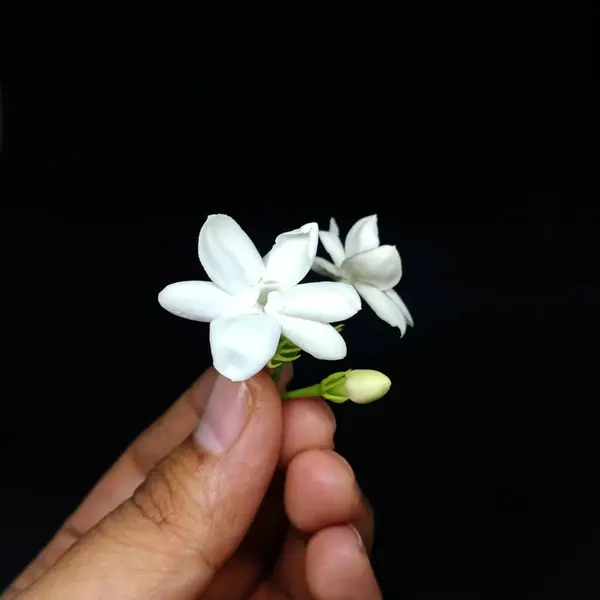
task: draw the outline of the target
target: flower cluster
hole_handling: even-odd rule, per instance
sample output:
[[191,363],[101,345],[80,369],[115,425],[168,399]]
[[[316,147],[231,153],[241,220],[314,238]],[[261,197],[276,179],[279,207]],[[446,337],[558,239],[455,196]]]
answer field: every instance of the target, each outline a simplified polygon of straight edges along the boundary
[[[338,326],[331,324],[349,319],[361,309],[361,296],[382,320],[400,329],[402,336],[413,321],[407,307],[394,290],[402,275],[401,257],[394,246],[380,245],[376,215],[360,219],[350,230],[342,246],[336,221],[332,218],[329,231],[319,231],[317,223],[310,223],[278,236],[267,255],[262,257],[251,240],[234,219],[226,215],[210,215],[201,229],[198,242],[199,259],[211,281],[187,281],[174,283],[164,288],[157,297],[160,305],[168,311],[183,318],[210,323],[210,344],[215,369],[232,381],[246,380],[268,365],[275,379],[285,363],[296,359],[304,352],[322,360],[340,360],[346,356],[346,344]],[[389,378],[373,384],[373,371],[350,371],[335,374],[336,391],[329,394],[332,401],[352,400],[361,403],[369,401],[363,392],[340,393],[345,381],[353,391],[361,387],[361,377],[366,378],[366,389],[374,389],[380,398],[389,388]],[[311,269],[334,280],[315,283],[301,283]],[[316,256],[319,239],[331,257],[332,263]]]

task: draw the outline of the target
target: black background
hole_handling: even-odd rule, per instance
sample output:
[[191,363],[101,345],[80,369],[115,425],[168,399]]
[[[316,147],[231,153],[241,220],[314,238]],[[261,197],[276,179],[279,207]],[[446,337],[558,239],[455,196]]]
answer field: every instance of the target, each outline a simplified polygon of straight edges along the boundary
[[[51,51],[23,61],[29,77],[3,85],[5,196],[19,208],[4,215],[7,365],[2,414],[2,585],[25,565],[134,436],[160,414],[210,363],[206,326],[177,319],[159,308],[155,296],[168,282],[204,277],[196,255],[196,236],[207,214],[223,211],[235,217],[265,252],[276,233],[316,219],[322,227],[335,215],[344,231],[361,215],[379,213],[382,241],[398,245],[406,273],[398,289],[417,321],[403,339],[366,309],[346,327],[349,354],[342,366],[385,370],[395,381],[389,397],[371,406],[338,406],[337,448],[352,464],[377,514],[376,570],[387,598],[487,598],[502,592],[514,597],[596,597],[600,541],[597,480],[597,343],[600,302],[598,214],[598,87],[589,15],[582,4],[569,9],[460,11],[409,15],[395,28],[337,27],[343,39],[314,56],[302,45],[248,43],[242,53],[204,52],[190,41],[179,54],[137,32],[135,48],[115,59],[86,46],[85,68],[75,52]],[[305,357],[297,365],[296,385],[310,384],[331,367]],[[191,69],[173,57],[200,57]]]

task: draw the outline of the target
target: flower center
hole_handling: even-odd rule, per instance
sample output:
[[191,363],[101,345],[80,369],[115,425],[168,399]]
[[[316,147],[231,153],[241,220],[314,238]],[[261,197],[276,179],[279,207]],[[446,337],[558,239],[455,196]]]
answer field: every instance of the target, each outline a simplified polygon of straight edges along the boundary
[[256,301],[261,308],[265,308],[269,300],[269,297],[272,292],[278,291],[279,282],[268,280],[261,280],[259,287],[258,298]]
[[270,291],[268,288],[263,287],[260,291],[258,296],[257,303],[261,308],[264,308],[267,304]]
[[348,284],[353,285],[354,281],[354,279],[351,274],[347,273],[343,266],[342,265],[339,269],[339,273],[337,277],[336,278],[337,281]]
[[268,282],[261,282],[258,286],[244,291],[236,296],[233,304],[224,311],[222,316],[234,316],[240,313],[249,314],[256,314],[263,313],[272,314],[280,312],[283,306],[282,297],[282,293],[276,289],[276,284]]
[[283,307],[283,294],[280,292],[275,290],[267,293],[267,301],[264,307],[265,313],[271,315],[282,312]]

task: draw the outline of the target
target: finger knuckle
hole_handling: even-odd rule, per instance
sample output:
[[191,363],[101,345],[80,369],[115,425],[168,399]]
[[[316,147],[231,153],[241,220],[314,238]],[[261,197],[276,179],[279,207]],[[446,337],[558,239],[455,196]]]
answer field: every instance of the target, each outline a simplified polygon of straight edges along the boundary
[[121,544],[140,547],[146,552],[159,554],[171,565],[170,558],[176,558],[177,569],[192,564],[196,570],[200,564],[206,572],[213,572],[219,567],[211,553],[212,546],[210,540],[215,537],[214,498],[208,498],[197,457],[183,447],[178,449],[150,472],[147,478],[129,499],[103,528],[104,532]]
[[165,476],[161,471],[157,469],[151,475],[134,494],[131,499],[132,504],[137,508],[141,516],[152,524],[160,528],[167,526],[173,519],[176,508],[176,493],[171,482],[169,477]]
[[160,551],[167,552],[167,547],[174,548],[179,555],[190,557],[196,566],[200,563],[206,572],[213,573],[220,567],[212,558],[204,543],[214,525],[212,517],[203,503],[195,499],[190,490],[191,484],[184,475],[170,465],[159,465],[133,496],[131,502],[143,519],[158,531],[160,538],[166,542]]
[[196,466],[189,469],[184,456],[172,456],[164,462],[155,467],[146,480],[136,492],[132,498],[132,502],[142,517],[156,527],[191,544],[197,543],[197,537],[194,533],[200,528],[204,529],[215,520],[209,508],[213,504],[191,491],[200,487]]

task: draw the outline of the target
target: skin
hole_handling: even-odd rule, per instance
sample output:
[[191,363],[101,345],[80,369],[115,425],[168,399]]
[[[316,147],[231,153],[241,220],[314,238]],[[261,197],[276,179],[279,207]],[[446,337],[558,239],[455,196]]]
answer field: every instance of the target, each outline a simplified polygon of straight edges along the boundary
[[[321,399],[301,398],[280,402],[279,393],[266,373],[260,373],[247,383],[251,399],[248,420],[241,436],[223,457],[201,452],[191,437],[217,374],[211,368],[130,446],[51,541],[2,596],[0,600],[145,600],[152,598],[167,600],[381,600],[381,594],[368,558],[373,534],[372,511],[358,488],[351,466],[333,450],[335,422],[331,409]],[[282,374],[282,389],[291,377],[291,370]]]

